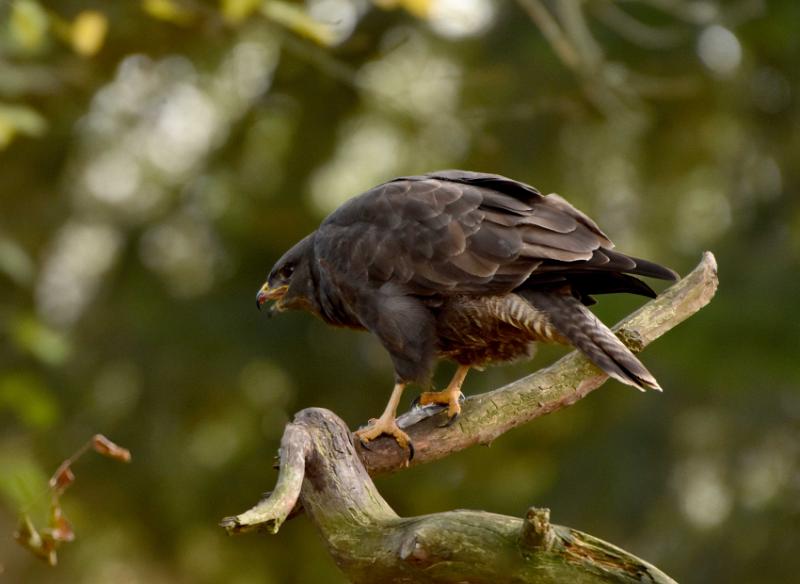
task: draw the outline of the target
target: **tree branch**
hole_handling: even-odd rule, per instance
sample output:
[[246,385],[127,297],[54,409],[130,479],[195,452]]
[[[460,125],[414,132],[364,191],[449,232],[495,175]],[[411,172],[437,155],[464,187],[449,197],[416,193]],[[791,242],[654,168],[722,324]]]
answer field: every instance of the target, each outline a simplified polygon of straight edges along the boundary
[[290,423],[285,428],[279,451],[279,456],[281,463],[279,476],[275,489],[271,492],[266,494],[256,506],[236,517],[229,517],[222,520],[221,525],[227,529],[244,532],[259,529],[275,534],[296,506],[306,471],[305,467],[306,459],[309,455],[311,446],[304,428],[298,424]]
[[[354,584],[408,584],[443,584],[468,582],[472,584],[508,584],[581,582],[585,584],[607,582],[674,584],[673,580],[653,566],[619,548],[576,530],[549,523],[549,510],[531,508],[524,519],[477,511],[461,510],[409,518],[399,518],[380,495],[353,447],[349,430],[341,420],[328,410],[311,408],[300,411],[287,429],[281,448],[282,460],[278,488],[273,495],[242,515],[224,519],[222,525],[232,533],[258,527],[273,532],[287,516],[290,508],[286,501],[299,497],[308,515],[320,532],[335,562]],[[294,480],[283,477],[303,475],[302,487]],[[306,453],[305,459],[294,456],[301,451]],[[259,525],[247,523],[255,517]]]
[[[370,451],[355,446],[352,435],[342,421],[327,410],[312,408],[300,411],[285,431],[280,450],[280,472],[275,492],[241,515],[224,519],[222,525],[231,533],[263,528],[274,533],[300,503],[319,530],[334,560],[353,583],[452,583],[468,581],[472,584],[575,582],[674,582],[658,569],[623,550],[579,531],[549,524],[549,511],[531,508],[524,520],[478,511],[455,511],[412,518],[399,518],[378,492],[369,475],[405,469],[405,455],[390,438],[373,441]],[[420,420],[420,411],[412,411],[400,417],[416,446],[415,465],[433,461],[473,445],[490,442],[513,427],[576,402],[601,385],[608,377],[576,351],[550,366],[502,388],[466,399],[457,425],[441,429],[439,415]],[[715,257],[706,251],[700,264],[686,277],[621,322],[614,330],[630,349],[638,351],[709,303],[718,285]]]

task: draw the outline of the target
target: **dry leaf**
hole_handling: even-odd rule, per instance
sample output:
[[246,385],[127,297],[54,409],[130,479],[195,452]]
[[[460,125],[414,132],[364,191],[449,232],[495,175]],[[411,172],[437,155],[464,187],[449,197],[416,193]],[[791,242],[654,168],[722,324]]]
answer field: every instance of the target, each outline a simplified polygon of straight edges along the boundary
[[51,478],[49,482],[50,487],[59,493],[63,493],[66,488],[74,482],[75,476],[71,468],[72,460],[69,459],[64,461]]
[[113,459],[124,462],[129,462],[131,459],[130,451],[116,444],[101,434],[96,434],[92,439],[92,447],[98,453]]
[[24,514],[20,519],[20,523],[14,535],[15,540],[21,545],[30,551],[39,558],[42,559],[52,566],[57,565],[56,544],[51,536],[40,534],[36,529],[28,515]]
[[71,525],[64,515],[59,503],[58,498],[54,498],[51,508],[49,523],[49,527],[42,530],[43,534],[48,533],[55,542],[70,542],[74,540],[75,535]]

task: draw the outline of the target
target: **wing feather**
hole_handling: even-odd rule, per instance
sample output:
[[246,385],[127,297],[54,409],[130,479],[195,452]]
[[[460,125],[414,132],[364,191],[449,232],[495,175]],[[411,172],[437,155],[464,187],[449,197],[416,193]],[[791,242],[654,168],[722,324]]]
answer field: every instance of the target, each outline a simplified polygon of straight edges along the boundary
[[[531,186],[501,176],[461,171],[443,171],[425,175],[400,178],[377,187],[351,200],[329,216],[321,225],[315,240],[315,253],[320,260],[337,271],[337,277],[354,281],[364,278],[368,286],[379,287],[390,282],[413,294],[496,294],[510,291],[522,285],[556,285],[571,281],[590,282],[596,273],[619,272],[668,278],[671,272],[665,268],[612,251],[613,244],[592,219],[555,194],[544,196]],[[626,285],[626,278],[607,278],[595,288],[604,290]]]
[[497,272],[501,264],[487,260],[473,253],[465,252],[451,258],[451,263],[467,274],[479,278],[486,278],[494,276]]
[[580,260],[586,260],[590,259],[592,255],[592,251],[578,252],[551,247],[530,243],[525,243],[521,251],[522,256],[534,259],[543,259],[556,260],[562,262],[572,262]]

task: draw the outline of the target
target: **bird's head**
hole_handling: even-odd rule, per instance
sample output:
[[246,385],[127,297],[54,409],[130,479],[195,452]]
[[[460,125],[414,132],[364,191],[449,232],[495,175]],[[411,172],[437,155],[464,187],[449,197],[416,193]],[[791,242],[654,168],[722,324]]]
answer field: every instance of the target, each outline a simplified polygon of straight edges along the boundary
[[271,312],[293,309],[302,309],[314,311],[316,304],[313,294],[314,285],[311,270],[311,263],[313,259],[313,233],[296,244],[281,257],[272,268],[266,281],[257,294],[257,306],[260,310],[266,302],[273,301]]

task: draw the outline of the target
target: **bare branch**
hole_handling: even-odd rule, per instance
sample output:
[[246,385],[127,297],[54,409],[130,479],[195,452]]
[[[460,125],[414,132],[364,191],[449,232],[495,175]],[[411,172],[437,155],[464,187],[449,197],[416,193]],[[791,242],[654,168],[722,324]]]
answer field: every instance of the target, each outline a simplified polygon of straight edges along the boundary
[[280,473],[275,489],[252,508],[240,515],[224,518],[219,524],[231,533],[262,529],[274,534],[291,513],[298,501],[305,472],[305,459],[311,448],[311,442],[308,435],[302,426],[295,424],[287,424],[282,440],[279,454],[281,461]]
[[583,12],[582,1],[576,0],[567,2],[561,1],[556,3],[556,10],[565,32],[580,56],[581,60],[589,70],[593,70],[605,60],[604,52],[592,35]]
[[630,42],[647,49],[667,49],[676,47],[690,38],[689,31],[685,28],[673,26],[651,26],[637,19],[621,8],[612,0],[604,0],[600,2],[590,4],[590,8],[600,21],[623,38]]
[[518,0],[519,5],[523,8],[538,27],[553,49],[565,65],[574,70],[579,70],[581,66],[580,56],[567,37],[556,20],[550,13],[540,0]]
[[[300,499],[309,517],[318,529],[334,560],[352,583],[416,584],[513,584],[579,582],[588,584],[613,582],[661,584],[674,584],[673,580],[653,566],[623,550],[577,530],[550,524],[548,510],[531,508],[523,519],[479,511],[462,510],[409,518],[398,517],[379,494],[353,447],[347,426],[329,410],[310,408],[298,413],[293,423],[288,425],[282,444],[282,454],[306,452],[304,461],[293,456],[282,461],[279,485],[283,484],[286,475],[304,475]],[[279,524],[287,509],[286,499],[279,486],[274,496],[279,503],[260,503],[257,521],[273,525]],[[249,526],[248,512],[224,524],[231,533]]]

